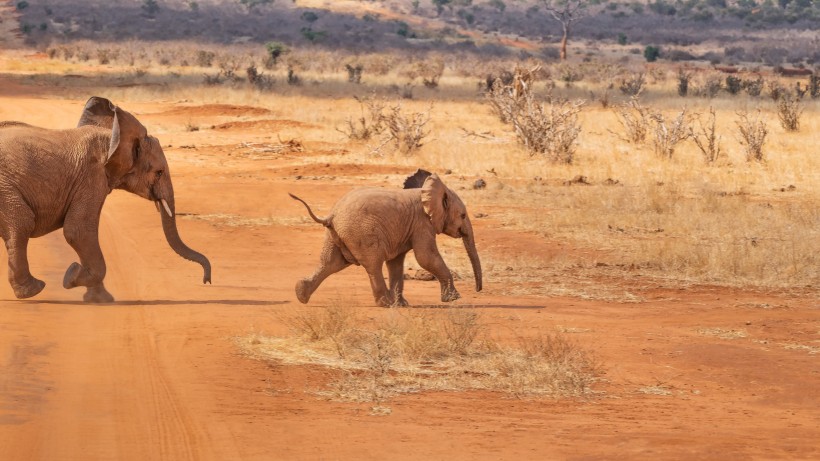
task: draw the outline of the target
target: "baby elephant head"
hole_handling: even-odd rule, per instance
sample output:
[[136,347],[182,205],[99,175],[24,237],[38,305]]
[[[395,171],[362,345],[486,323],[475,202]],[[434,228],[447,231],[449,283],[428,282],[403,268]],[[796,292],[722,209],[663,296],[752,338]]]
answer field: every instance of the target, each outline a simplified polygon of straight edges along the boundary
[[416,173],[405,180],[404,189],[421,188],[421,201],[424,211],[430,219],[436,233],[443,233],[451,237],[462,239],[473,269],[476,285],[476,291],[482,291],[482,274],[481,267],[475,244],[475,239],[470,219],[465,205],[457,194],[446,186],[437,175],[424,170],[419,169]]

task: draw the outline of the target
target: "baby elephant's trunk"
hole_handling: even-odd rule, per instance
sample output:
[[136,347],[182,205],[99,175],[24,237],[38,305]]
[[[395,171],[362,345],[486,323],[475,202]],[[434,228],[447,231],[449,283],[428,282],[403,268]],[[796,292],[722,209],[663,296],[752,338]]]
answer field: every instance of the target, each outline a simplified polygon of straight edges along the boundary
[[476,289],[477,292],[482,290],[482,270],[478,254],[476,248],[473,230],[469,219],[466,219],[463,231],[463,236],[462,238],[465,249],[467,251],[472,267],[475,279]]

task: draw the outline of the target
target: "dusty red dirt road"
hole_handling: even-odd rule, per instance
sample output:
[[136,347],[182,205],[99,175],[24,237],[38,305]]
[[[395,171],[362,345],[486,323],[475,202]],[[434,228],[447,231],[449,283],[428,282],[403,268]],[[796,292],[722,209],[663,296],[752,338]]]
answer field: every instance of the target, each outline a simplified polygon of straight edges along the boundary
[[[485,392],[419,394],[400,397],[386,404],[393,412],[386,416],[370,416],[370,405],[328,402],[313,394],[331,373],[318,368],[281,366],[242,356],[233,338],[253,332],[283,333],[279,313],[298,304],[292,291],[296,280],[314,269],[323,230],[302,221],[303,207],[287,198],[286,191],[298,193],[324,211],[343,193],[357,185],[395,183],[408,168],[315,165],[299,156],[259,161],[223,146],[272,136],[277,121],[264,122],[264,132],[254,132],[254,123],[192,133],[181,129],[192,113],[165,113],[161,104],[120,104],[135,112],[164,145],[200,147],[166,147],[180,212],[196,215],[179,221],[183,240],[212,259],[214,285],[201,286],[201,268],[178,258],[165,244],[156,210],[151,203],[122,192],[112,193],[104,208],[100,236],[109,268],[105,284],[118,300],[114,305],[84,305],[80,289],[65,291],[60,284],[65,269],[76,257],[58,232],[32,242],[30,259],[33,273],[47,282],[46,290],[32,300],[16,301],[6,281],[5,258],[0,275],[0,460],[28,460],[519,459],[820,459],[820,310],[815,299],[762,295],[717,289],[657,292],[645,302],[624,304],[574,299],[500,296],[498,282],[488,278],[483,293],[471,292],[472,280],[458,282],[464,298],[456,305],[476,307],[498,329],[525,334],[562,328],[597,355],[605,371],[596,394],[584,399],[520,400]],[[72,127],[83,103],[4,94],[0,96],[0,120],[21,120],[47,127]],[[384,315],[384,309],[373,307],[366,278],[360,268],[351,268],[327,280],[311,302],[318,307],[342,298],[370,316]],[[495,230],[488,221],[475,221],[479,250],[515,251],[516,232]],[[409,301],[419,305],[437,305],[437,283],[407,282]],[[746,331],[746,336],[728,340],[702,331]],[[218,124],[214,108],[190,109]],[[261,221],[236,225],[237,216]],[[252,117],[275,119],[263,113]]]

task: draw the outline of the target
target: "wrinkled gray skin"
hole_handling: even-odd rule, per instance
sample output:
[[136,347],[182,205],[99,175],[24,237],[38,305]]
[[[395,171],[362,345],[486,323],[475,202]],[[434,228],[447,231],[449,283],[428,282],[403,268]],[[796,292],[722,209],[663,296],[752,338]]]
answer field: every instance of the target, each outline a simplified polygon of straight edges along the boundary
[[115,106],[106,99],[92,96],[86,105],[77,128],[65,130],[44,129],[17,122],[0,122],[0,236],[4,240],[8,254],[9,281],[17,298],[28,298],[40,293],[46,284],[31,275],[27,258],[28,239],[39,237],[61,228],[67,241],[78,254],[81,263],[72,263],[65,273],[63,284],[65,288],[88,287],[83,299],[87,302],[110,302],[114,300],[103,284],[106,266],[98,239],[98,226],[103,203],[112,189],[122,189],[155,202],[162,216],[162,225],[168,243],[180,256],[200,264],[204,270],[204,282],[210,283],[210,263],[205,256],[187,247],[181,240],[176,230],[174,194],[166,159],[157,139],[147,135],[147,130],[133,115]]
[[[313,219],[326,227],[327,231],[319,266],[312,276],[299,281],[296,286],[296,295],[300,302],[306,303],[325,278],[353,264],[362,265],[368,273],[375,302],[380,306],[405,306],[409,304],[403,296],[403,276],[405,255],[412,249],[419,264],[439,280],[441,287],[441,301],[448,302],[461,298],[454,285],[452,275],[437,249],[436,235],[440,233],[462,239],[472,265],[477,291],[482,290],[482,275],[472,227],[464,204],[454,192],[445,186],[438,176],[419,169],[416,174],[406,179],[404,190],[368,188],[355,190],[342,197],[333,207],[328,217],[320,218],[314,215],[307,203],[290,193],[291,197],[303,203]],[[389,275],[389,290],[385,283],[382,268],[386,261]]]

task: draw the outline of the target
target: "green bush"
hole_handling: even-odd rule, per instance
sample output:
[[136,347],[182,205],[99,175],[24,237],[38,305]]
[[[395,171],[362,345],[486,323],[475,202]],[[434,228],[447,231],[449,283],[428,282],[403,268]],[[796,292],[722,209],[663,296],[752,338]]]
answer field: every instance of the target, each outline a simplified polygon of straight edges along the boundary
[[647,62],[653,62],[657,60],[660,55],[660,48],[652,45],[648,45],[644,50],[643,54]]

